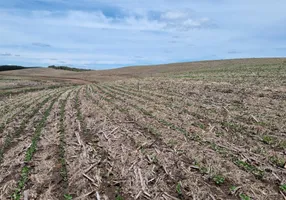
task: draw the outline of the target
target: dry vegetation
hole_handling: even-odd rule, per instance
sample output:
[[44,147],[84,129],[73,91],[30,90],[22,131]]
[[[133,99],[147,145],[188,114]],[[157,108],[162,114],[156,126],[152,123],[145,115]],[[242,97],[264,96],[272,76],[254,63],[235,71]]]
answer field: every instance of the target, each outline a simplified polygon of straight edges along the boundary
[[[64,82],[60,82],[60,76],[55,79],[33,80],[17,76],[0,75],[0,199],[77,199],[114,199],[118,200],[139,199],[185,200],[190,199],[239,199],[243,200],[254,199],[265,199],[286,200],[286,64],[284,59],[257,60],[221,61],[191,64],[188,70],[187,64],[178,68],[168,66],[150,74],[149,68],[138,68],[142,77],[138,78],[139,71],[132,74],[133,68],[126,75],[126,69],[100,72],[92,72],[101,80],[111,77],[108,81],[100,82],[90,77],[86,82],[74,81],[75,77],[62,77]],[[67,83],[67,79],[71,80],[72,84]]]

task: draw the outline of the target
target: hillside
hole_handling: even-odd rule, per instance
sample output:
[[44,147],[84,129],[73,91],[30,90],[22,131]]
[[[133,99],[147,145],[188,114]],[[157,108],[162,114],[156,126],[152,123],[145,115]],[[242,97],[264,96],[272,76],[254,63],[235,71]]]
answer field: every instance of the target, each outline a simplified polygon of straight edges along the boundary
[[239,59],[225,60],[205,61],[195,62],[175,63],[158,65],[144,66],[134,66],[108,70],[86,71],[80,72],[76,72],[64,70],[48,68],[22,69],[24,70],[6,71],[0,72],[0,76],[15,76],[30,77],[44,79],[63,79],[67,80],[70,79],[75,80],[75,79],[93,82],[111,81],[124,79],[129,78],[140,78],[144,77],[177,75],[189,73],[196,73],[202,71],[224,70],[236,68],[239,69],[246,66],[251,69],[252,66],[267,65],[279,65],[284,66],[286,62],[286,58],[253,58],[251,59]]

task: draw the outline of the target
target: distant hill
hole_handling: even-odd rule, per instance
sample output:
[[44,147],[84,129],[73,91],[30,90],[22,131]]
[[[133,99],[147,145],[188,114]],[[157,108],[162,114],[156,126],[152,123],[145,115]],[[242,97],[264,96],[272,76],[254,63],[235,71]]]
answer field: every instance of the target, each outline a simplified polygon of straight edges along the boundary
[[21,70],[5,71],[0,72],[0,76],[21,76],[37,78],[42,79],[64,79],[75,80],[91,82],[98,82],[111,81],[132,78],[140,78],[147,77],[164,76],[186,74],[193,73],[201,71],[207,71],[224,70],[237,67],[238,68],[248,66],[250,69],[256,66],[267,65],[270,67],[278,65],[284,68],[286,65],[286,58],[248,58],[246,59],[234,59],[224,60],[202,61],[194,62],[174,63],[157,65],[141,66],[135,66],[106,70],[93,70],[77,69],[77,71],[72,70],[73,68],[68,69],[67,67],[63,69],[58,66],[46,68],[27,69],[27,68]]

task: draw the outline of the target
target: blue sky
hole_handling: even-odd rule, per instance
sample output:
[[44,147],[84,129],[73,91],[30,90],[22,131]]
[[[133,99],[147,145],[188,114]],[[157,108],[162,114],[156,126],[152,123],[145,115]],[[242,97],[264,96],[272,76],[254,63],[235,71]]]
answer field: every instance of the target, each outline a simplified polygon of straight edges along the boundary
[[2,0],[0,4],[0,64],[16,64],[28,66],[66,65],[83,68],[104,69],[126,66],[202,60],[254,57],[284,57],[286,53],[286,0],[280,0],[196,0],[91,0]]

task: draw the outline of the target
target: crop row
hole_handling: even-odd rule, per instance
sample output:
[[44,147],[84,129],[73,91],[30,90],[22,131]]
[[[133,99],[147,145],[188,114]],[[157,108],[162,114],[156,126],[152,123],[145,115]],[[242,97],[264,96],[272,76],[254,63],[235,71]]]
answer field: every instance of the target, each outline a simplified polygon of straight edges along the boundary
[[[2,117],[5,113],[8,113],[13,109],[25,104],[25,103],[29,102],[35,93],[25,93],[22,95],[17,95],[14,99],[10,100],[11,99],[5,99],[4,103],[5,104],[0,107],[1,112],[0,116]],[[35,92],[39,91],[40,95],[42,93],[50,92],[50,89],[52,92],[55,88],[56,89],[61,87],[54,88],[52,87],[50,88],[38,90],[35,90]],[[34,89],[36,89],[35,87]]]
[[[255,129],[253,130],[246,125],[242,123],[232,120],[224,121],[220,121],[212,119],[209,119],[208,115],[202,116],[198,113],[191,113],[187,112],[187,116],[181,117],[187,119],[189,115],[198,117],[198,119],[204,119],[204,123],[207,124],[220,124],[221,127],[228,130],[230,133],[231,131],[232,136],[237,135],[235,136],[239,138],[242,135],[247,136],[248,140],[252,140],[255,144],[260,143],[266,145],[264,144],[269,144],[269,147],[274,149],[278,149],[282,150],[286,148],[286,140],[276,140],[278,139],[272,136],[264,135],[260,137],[256,134]],[[126,90],[119,90],[120,92],[116,91],[115,87],[111,87],[113,91],[109,90],[113,93],[125,96],[128,98],[132,98],[140,103],[143,101],[139,100],[131,95],[138,96],[142,96],[142,94],[132,93],[130,93]],[[223,140],[227,140],[230,142],[233,140],[232,137],[224,137]],[[199,127],[203,129],[205,129],[204,125],[200,123],[198,123]],[[276,165],[274,161],[274,166],[279,167],[281,167],[281,164]],[[269,159],[269,160],[273,160],[273,156],[271,155]],[[159,103],[154,100],[152,101],[157,104]],[[157,112],[161,108],[156,108]],[[174,113],[170,113],[169,116],[170,116]],[[168,124],[169,123],[162,121],[166,124]],[[264,156],[269,157],[269,154]],[[280,162],[281,163],[283,162],[283,158]],[[175,112],[179,112],[177,111],[172,111]],[[178,114],[181,115],[181,113]]]
[[[245,165],[240,164],[241,159],[238,157],[240,157],[238,152],[234,151],[234,153],[232,149],[229,149],[224,146],[217,145],[210,141],[204,139],[195,134],[190,135],[188,131],[173,124],[164,119],[160,118],[157,117],[150,112],[139,106],[135,104],[129,103],[128,104],[139,111],[143,114],[150,117],[157,121],[163,125],[183,134],[189,139],[200,143],[206,144],[209,148],[214,149],[225,157],[225,156],[230,157],[234,164],[235,164],[244,170],[250,172],[260,179],[262,178],[265,172],[265,171],[260,169],[255,166],[250,164],[250,163],[242,161]],[[97,86],[99,90],[103,92],[109,96],[121,101],[124,102],[125,100],[119,97],[114,95],[114,93],[111,93],[103,90],[98,86]],[[252,166],[252,170],[249,170],[250,168],[244,166]]]
[[[112,99],[107,98],[96,92],[96,97],[92,96],[88,91],[87,98],[90,99],[105,113],[105,115],[110,117],[115,114],[114,109],[118,110],[124,116],[116,116],[121,118],[126,115],[127,119],[131,120],[134,128],[137,127],[140,131],[144,131],[146,133],[150,134],[148,137],[143,134],[144,140],[143,144],[136,143],[136,139],[132,139],[134,147],[141,150],[138,152],[142,156],[147,158],[148,163],[159,169],[166,169],[166,164],[164,160],[163,152],[167,149],[172,148],[169,144],[162,140],[158,129],[149,124],[142,123],[138,121],[130,114],[130,110],[124,106],[118,105],[112,101]],[[180,198],[186,197],[188,192],[184,189],[180,182],[180,179],[171,175],[165,171],[163,171],[165,178],[166,184],[167,182],[168,187],[172,188],[173,192],[177,193],[176,195]],[[171,157],[176,160],[169,160],[169,162],[174,162],[176,163],[181,162],[185,162],[189,163],[192,162],[191,159],[186,159],[182,160],[178,155],[179,152],[175,151],[168,151],[167,155],[172,152],[175,155]],[[104,107],[107,106],[101,102],[100,103],[101,99],[113,105],[115,107],[111,109],[109,114],[108,110]],[[181,180],[187,175],[178,169],[170,169],[174,173],[179,173]],[[221,176],[214,174],[210,182],[212,184],[221,184],[216,180]],[[197,172],[195,176],[202,176],[205,174],[200,170],[191,172],[192,175],[194,175],[194,172]],[[156,156],[158,150],[161,151],[160,158]],[[156,151],[151,146],[156,143]],[[161,176],[157,174],[154,178]],[[203,164],[199,166],[203,169]],[[224,191],[225,195],[229,191]],[[91,92],[95,92],[92,88]],[[149,145],[145,144],[149,142]],[[151,138],[149,136],[153,136]],[[142,140],[138,139],[140,141]],[[222,192],[218,191],[220,193]]]
[[[42,95],[38,95],[40,96],[36,98],[31,100],[32,99],[29,99],[25,101],[18,104],[17,107],[21,109],[18,110],[4,121],[0,124],[0,135],[4,130],[6,125],[13,121],[19,114],[27,110],[37,102],[41,99],[47,96],[49,96],[56,91],[51,91],[46,94]],[[26,104],[27,103],[29,104]]]
[[36,152],[37,144],[40,138],[42,130],[51,111],[53,107],[53,106],[57,100],[62,94],[63,92],[53,99],[49,106],[45,111],[43,114],[43,116],[39,123],[36,126],[34,134],[32,138],[32,142],[28,149],[27,149],[24,160],[24,166],[21,171],[21,176],[19,182],[18,180],[18,185],[13,194],[12,195],[12,199],[15,200],[20,200],[22,191],[26,184],[28,180],[29,173],[31,169],[31,168],[29,165],[29,163],[32,159],[35,152]]
[[62,179],[62,185],[64,192],[63,196],[66,200],[67,199],[71,196],[68,193],[68,180],[67,163],[65,157],[65,150],[66,144],[65,137],[66,132],[65,131],[65,127],[64,123],[65,117],[65,110],[67,101],[70,96],[72,91],[70,91],[65,99],[61,101],[60,106],[60,122],[59,126],[60,138],[60,152],[59,150],[60,161],[61,167],[60,172]]
[[79,93],[82,88],[78,89],[78,90],[76,94],[75,101],[75,107],[77,111],[77,118],[80,124],[80,126],[84,135],[87,133],[86,125],[84,121],[83,116],[80,109],[80,104]]
[[[158,137],[160,134],[157,128],[151,126],[150,124],[146,125],[142,125],[141,123],[136,123],[136,121],[133,122],[140,126],[146,130],[148,130],[154,137]],[[195,163],[196,167],[194,167],[199,169],[199,171],[203,174],[207,172],[206,167],[203,166],[205,165],[200,164],[197,162]],[[122,112],[127,114],[129,113],[129,109],[125,107],[114,104],[116,109],[117,109]],[[111,103],[112,103],[112,100],[104,97],[102,96],[100,96],[100,98],[105,100]],[[100,89],[102,88],[97,88],[100,90],[105,94],[108,94],[106,95],[110,96],[112,95],[107,93],[104,91]],[[217,179],[219,175],[215,175],[211,178],[213,178],[213,180]],[[252,170],[253,173],[257,172],[257,170]],[[150,117],[150,115],[146,113],[145,114]],[[247,164],[247,166],[252,166],[248,164]],[[167,125],[163,123],[164,125],[169,126]],[[132,105],[128,104],[131,106],[134,106]],[[139,108],[137,107],[135,106],[135,108]],[[256,169],[257,168],[253,167],[254,168]],[[117,97],[116,99],[118,99]]]
[[8,134],[5,138],[2,146],[0,149],[0,163],[2,163],[3,159],[3,155],[5,151],[7,151],[11,144],[14,138],[15,138],[19,137],[21,133],[22,133],[30,119],[37,114],[42,107],[53,97],[49,96],[42,100],[44,101],[39,102],[31,112],[26,115],[22,122],[21,122],[19,127],[15,129],[12,133]]
[[17,95],[22,93],[26,93],[38,91],[50,89],[56,89],[64,86],[60,85],[53,85],[51,86],[41,87],[29,88],[21,90],[12,91],[0,92],[0,98],[7,97],[13,95]]

